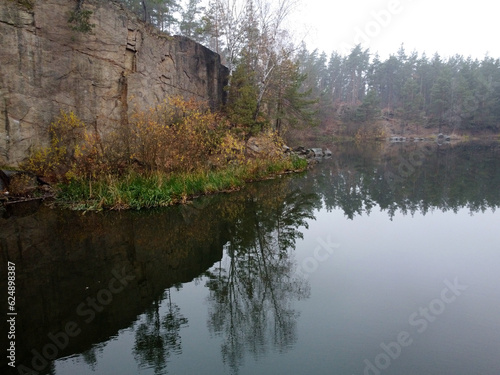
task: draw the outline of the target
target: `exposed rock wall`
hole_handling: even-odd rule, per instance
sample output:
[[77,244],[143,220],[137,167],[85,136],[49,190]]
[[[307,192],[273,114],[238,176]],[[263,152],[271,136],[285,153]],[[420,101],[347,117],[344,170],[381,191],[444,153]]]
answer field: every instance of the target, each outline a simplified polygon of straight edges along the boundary
[[0,0],[0,164],[16,165],[28,155],[30,147],[46,143],[48,139],[47,128],[61,110],[73,111],[83,120],[103,132],[127,123],[131,111],[135,108],[150,108],[172,95],[181,95],[208,101],[213,108],[223,103],[228,71],[221,63],[219,55],[187,38],[178,36],[168,36],[143,23],[119,4],[111,0],[86,0],[84,8],[93,11],[90,22],[96,25],[91,34],[83,34],[71,30],[68,23],[69,13],[76,8],[76,0],[32,0],[33,6],[29,6],[26,0]]

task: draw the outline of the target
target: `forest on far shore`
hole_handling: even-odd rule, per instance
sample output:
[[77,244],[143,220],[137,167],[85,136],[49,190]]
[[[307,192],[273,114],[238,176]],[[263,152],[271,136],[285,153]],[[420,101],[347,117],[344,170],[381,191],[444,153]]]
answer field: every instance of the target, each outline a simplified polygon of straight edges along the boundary
[[400,135],[431,131],[435,133],[448,132],[470,133],[497,132],[500,128],[500,60],[489,57],[480,60],[457,55],[449,58],[442,58],[437,52],[431,57],[414,52],[407,54],[403,46],[394,54],[383,60],[358,44],[347,57],[334,52],[330,57],[317,51],[309,52],[305,45],[297,55],[302,71],[307,77],[303,84],[303,90],[310,90],[311,96],[316,100],[320,123],[326,126],[333,121],[341,126],[346,133],[367,132],[375,134],[378,120],[384,120],[396,125],[396,132]]

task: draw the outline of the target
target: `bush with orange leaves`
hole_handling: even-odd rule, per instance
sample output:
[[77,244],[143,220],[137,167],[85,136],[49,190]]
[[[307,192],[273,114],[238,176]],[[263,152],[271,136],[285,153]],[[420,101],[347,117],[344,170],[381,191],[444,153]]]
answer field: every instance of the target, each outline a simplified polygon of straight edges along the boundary
[[242,138],[231,132],[228,120],[219,114],[211,112],[208,108],[193,99],[185,100],[180,97],[172,97],[162,104],[147,111],[138,111],[132,116],[130,126],[130,140],[126,143],[130,145],[130,158],[138,164],[150,170],[166,172],[177,171],[190,171],[223,166],[232,160],[239,161],[243,156],[244,142]]
[[[254,159],[278,161],[282,158],[282,140],[272,131],[266,130],[246,141],[244,133],[230,122],[224,115],[212,112],[207,106],[193,99],[187,100],[177,96],[171,98],[154,108],[144,111],[136,110],[126,127],[117,132],[101,135],[97,128],[89,129],[73,112],[67,113],[62,110],[59,117],[49,127],[51,141],[49,146],[35,149],[26,163],[20,167],[53,181],[64,181],[80,179],[95,180],[111,175],[121,175],[132,169],[142,174],[146,173],[194,172],[219,169],[231,165],[251,165]],[[247,142],[258,144],[258,152],[246,151]]]
[[193,99],[187,100],[177,96],[166,100],[163,104],[145,111],[135,111],[125,129],[105,135],[102,139],[98,129],[89,129],[73,112],[67,113],[62,110],[59,117],[49,127],[51,141],[49,146],[33,149],[29,159],[21,167],[54,181],[77,179],[85,179],[94,180],[109,174],[119,175],[132,166],[140,172],[186,172],[220,168],[230,163],[237,163],[243,160],[245,143],[242,136],[232,129],[228,120],[220,114],[211,112],[208,107]]

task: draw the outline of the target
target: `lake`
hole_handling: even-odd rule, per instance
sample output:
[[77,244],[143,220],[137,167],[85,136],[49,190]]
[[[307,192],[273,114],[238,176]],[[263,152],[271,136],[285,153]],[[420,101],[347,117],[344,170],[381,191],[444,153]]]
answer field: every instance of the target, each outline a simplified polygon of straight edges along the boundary
[[[500,143],[473,142],[464,144],[398,143],[332,145],[333,158],[322,160],[307,172],[249,184],[242,191],[200,198],[187,205],[140,212],[79,213],[28,204],[6,210],[0,220],[2,290],[7,290],[7,261],[15,263],[16,283],[15,325],[15,342],[16,370],[11,369],[4,355],[1,373],[72,375],[85,374],[278,374],[345,375],[416,374],[493,375],[500,374],[500,213]],[[9,345],[6,331],[1,342]]]

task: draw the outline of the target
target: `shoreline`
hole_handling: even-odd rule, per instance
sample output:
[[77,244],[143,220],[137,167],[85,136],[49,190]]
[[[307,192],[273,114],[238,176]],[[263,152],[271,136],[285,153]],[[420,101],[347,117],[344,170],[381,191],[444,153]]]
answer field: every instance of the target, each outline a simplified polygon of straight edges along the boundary
[[199,197],[222,193],[229,193],[239,190],[249,183],[272,179],[284,175],[306,171],[309,164],[307,160],[295,156],[277,160],[256,159],[251,163],[247,163],[243,165],[231,166],[215,171],[203,171],[169,174],[165,174],[157,172],[146,174],[131,171],[121,176],[107,176],[98,180],[73,180],[47,188],[44,184],[44,189],[28,187],[29,193],[17,196],[4,192],[0,200],[0,204],[4,209],[15,204],[35,201],[50,202],[49,204],[71,210],[82,211],[139,210],[185,204]]

